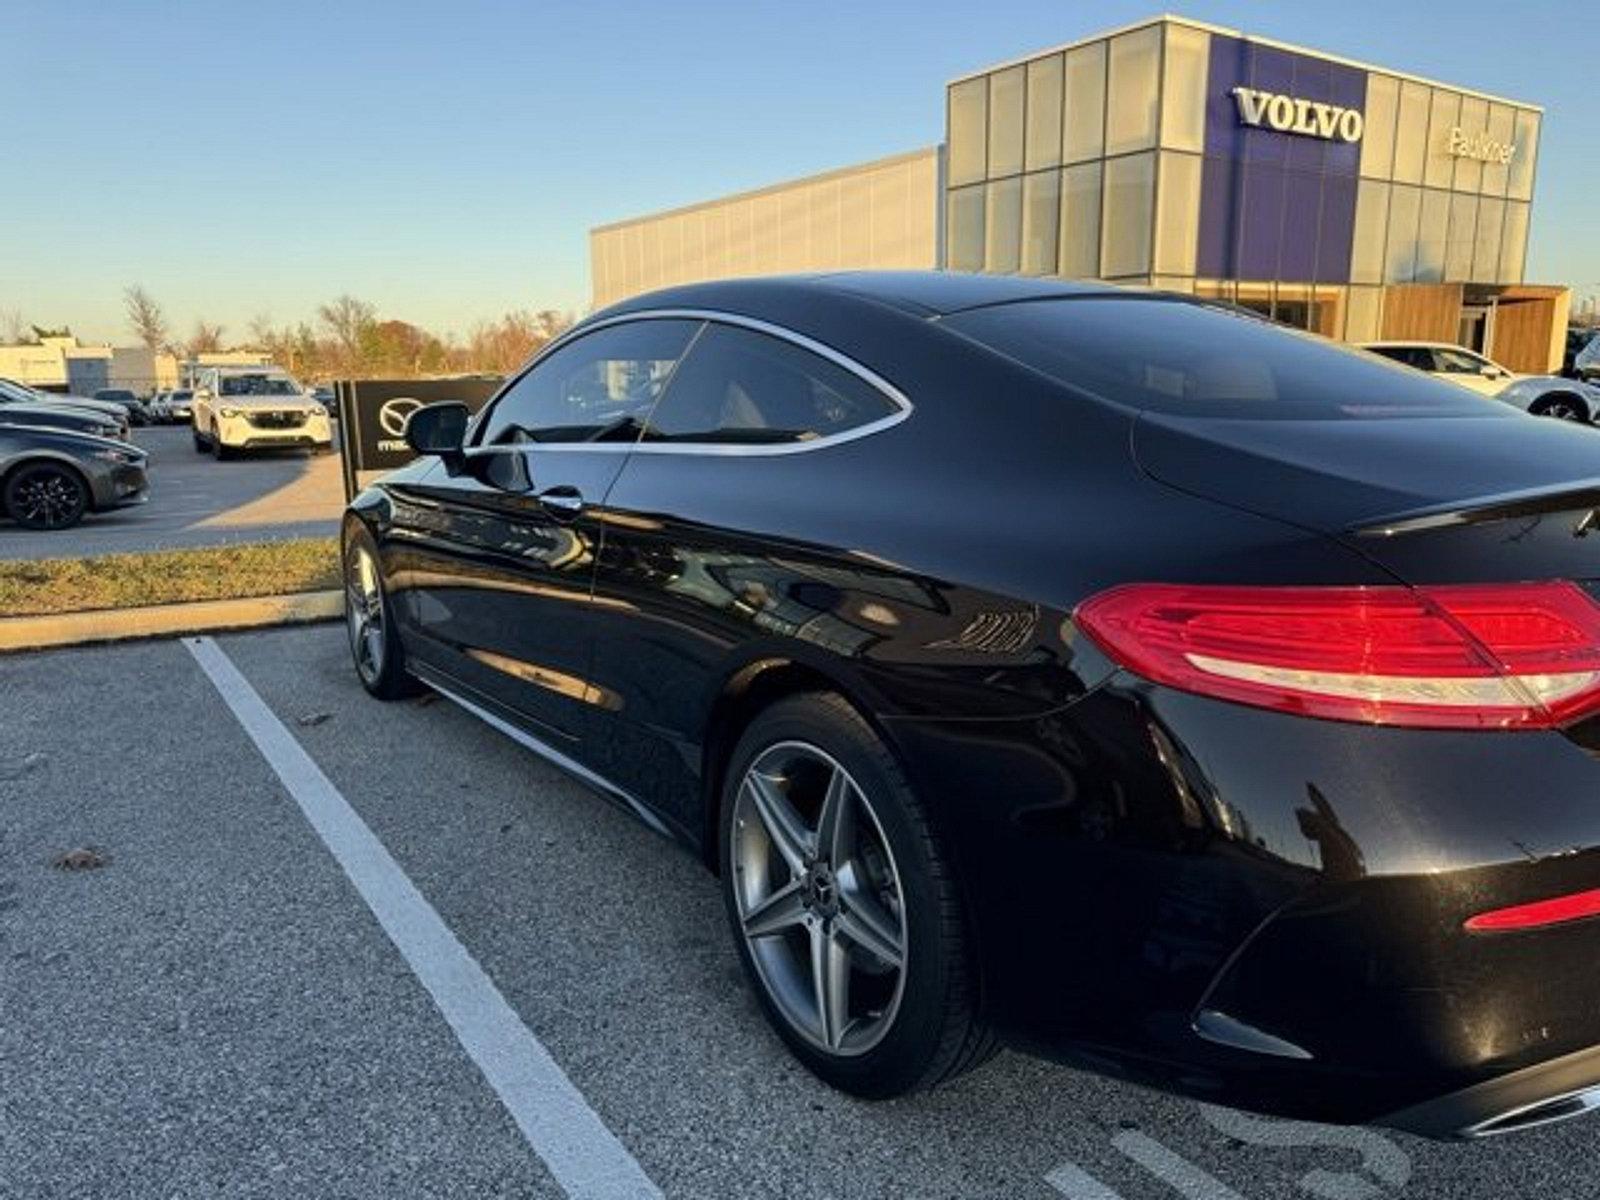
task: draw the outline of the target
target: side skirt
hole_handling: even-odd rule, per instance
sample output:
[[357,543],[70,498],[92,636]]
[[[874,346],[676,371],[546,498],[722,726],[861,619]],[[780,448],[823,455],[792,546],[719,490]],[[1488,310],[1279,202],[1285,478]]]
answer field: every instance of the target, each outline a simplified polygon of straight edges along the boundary
[[456,705],[591,788],[656,832],[692,852],[697,850],[691,838],[634,796],[487,706],[488,702],[468,698],[465,693],[471,690],[452,678],[426,666],[409,664],[407,670]]

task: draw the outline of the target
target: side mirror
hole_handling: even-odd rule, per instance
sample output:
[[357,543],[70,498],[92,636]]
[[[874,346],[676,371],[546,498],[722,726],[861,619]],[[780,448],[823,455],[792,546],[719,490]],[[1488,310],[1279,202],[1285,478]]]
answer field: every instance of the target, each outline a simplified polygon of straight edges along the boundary
[[1499,368],[1491,364],[1486,364],[1479,368],[1479,374],[1484,377],[1490,379],[1496,379],[1501,377],[1503,373]]
[[440,457],[451,474],[459,473],[464,461],[464,441],[469,415],[467,407],[459,402],[440,402],[421,407],[411,413],[404,426],[404,434],[407,444],[419,455]]
[[213,397],[209,389],[203,388],[199,388],[194,391],[193,396],[193,400],[209,400]]

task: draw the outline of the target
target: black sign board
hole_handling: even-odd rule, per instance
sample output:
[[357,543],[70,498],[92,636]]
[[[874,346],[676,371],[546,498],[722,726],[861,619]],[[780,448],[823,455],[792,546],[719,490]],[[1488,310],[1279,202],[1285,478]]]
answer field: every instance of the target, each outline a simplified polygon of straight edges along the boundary
[[341,432],[345,492],[347,499],[356,494],[360,472],[392,470],[416,457],[404,440],[404,423],[413,410],[439,401],[459,401],[475,414],[499,389],[503,381],[498,377],[473,376],[451,379],[415,380],[343,380],[334,384]]

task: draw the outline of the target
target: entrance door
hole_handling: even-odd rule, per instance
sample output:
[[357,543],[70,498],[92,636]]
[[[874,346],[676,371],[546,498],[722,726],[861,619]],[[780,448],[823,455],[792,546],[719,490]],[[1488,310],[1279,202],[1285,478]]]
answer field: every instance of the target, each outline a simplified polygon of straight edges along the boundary
[[1486,305],[1467,305],[1462,308],[1460,317],[1457,341],[1459,345],[1480,353],[1486,353],[1489,342],[1489,329],[1492,306]]

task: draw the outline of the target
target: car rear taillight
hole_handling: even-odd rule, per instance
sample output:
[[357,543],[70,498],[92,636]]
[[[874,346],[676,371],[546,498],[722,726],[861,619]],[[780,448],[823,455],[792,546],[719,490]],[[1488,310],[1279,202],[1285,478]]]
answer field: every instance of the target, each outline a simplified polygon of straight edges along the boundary
[[1600,916],[1600,890],[1589,890],[1539,901],[1493,910],[1473,916],[1464,922],[1464,928],[1470,932],[1481,933],[1510,932],[1540,928]]
[[1550,728],[1600,708],[1600,606],[1571,582],[1431,587],[1249,587],[1149,584],[1117,587],[1088,599],[1073,614],[1080,628],[1118,664],[1151,680],[1182,690],[1301,715],[1378,724],[1441,728]]

